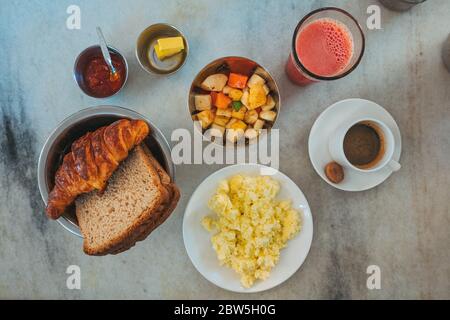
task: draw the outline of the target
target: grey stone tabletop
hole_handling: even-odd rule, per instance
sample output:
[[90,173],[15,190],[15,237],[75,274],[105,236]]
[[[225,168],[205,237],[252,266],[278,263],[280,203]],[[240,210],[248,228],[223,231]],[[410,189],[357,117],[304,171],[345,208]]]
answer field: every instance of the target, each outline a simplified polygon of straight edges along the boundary
[[[315,299],[450,298],[450,160],[450,76],[441,59],[441,48],[450,31],[450,5],[447,0],[430,0],[405,13],[392,12],[381,6],[381,29],[369,30],[366,25],[368,5],[380,3],[374,0],[322,1],[255,1],[223,0],[109,1],[14,1],[0,0],[0,298],[87,299],[91,298],[158,299],[229,299],[244,298],[267,299]],[[172,216],[148,238],[130,250],[117,256],[89,257],[82,252],[82,240],[65,231],[59,224],[46,218],[37,185],[37,163],[40,150],[53,128],[68,115],[90,106],[109,104],[131,108],[152,119],[168,139],[175,128],[192,128],[186,104],[188,89],[196,73],[212,59],[228,55],[247,56],[267,67],[277,81],[281,91],[283,107],[276,126],[280,129],[280,169],[298,184],[308,199],[314,217],[314,237],[310,253],[301,268],[286,283],[265,292],[247,295],[227,292],[208,282],[196,271],[185,251],[182,235],[182,219],[187,201],[198,184],[221,165],[181,165],[177,167],[177,182],[182,191],[181,201]],[[394,116],[401,130],[403,146],[401,158],[402,169],[376,188],[363,192],[345,192],[332,188],[316,174],[308,157],[307,144],[309,132],[316,117],[332,103],[350,97],[369,99],[383,106]],[[364,28],[367,42],[366,52],[359,67],[345,79],[301,88],[290,83],[284,72],[284,65],[289,52],[293,30],[300,19],[314,8],[337,5],[353,14]],[[71,76],[75,58],[85,47],[96,43],[96,25],[101,25],[106,38],[126,55],[131,73],[124,90],[112,98],[99,100],[88,97],[81,92]],[[137,36],[146,27],[157,22],[166,22],[178,26],[186,35],[190,44],[189,60],[180,71],[170,76],[150,76],[138,66],[134,53]],[[81,290],[69,290],[66,285],[68,265],[79,265],[82,277]],[[81,30],[71,30],[66,27],[67,9],[72,3],[81,9]],[[368,265],[379,265],[381,273],[381,289],[369,290],[366,285]]]

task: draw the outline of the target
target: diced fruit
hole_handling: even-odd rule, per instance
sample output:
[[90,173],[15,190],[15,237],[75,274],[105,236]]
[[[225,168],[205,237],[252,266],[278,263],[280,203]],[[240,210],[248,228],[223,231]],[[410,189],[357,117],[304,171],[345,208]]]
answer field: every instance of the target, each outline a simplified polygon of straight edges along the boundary
[[214,91],[218,92],[222,91],[225,86],[228,79],[227,75],[221,74],[214,74],[209,76],[202,82],[201,87],[202,89],[210,91]]
[[226,126],[226,125],[230,119],[229,117],[221,116],[216,115],[214,121],[215,124],[222,126]]
[[231,86],[226,85],[225,86],[222,91],[224,94],[228,95],[233,88],[229,87]]
[[235,118],[231,118],[229,122],[227,123],[226,127],[227,129],[231,128],[231,126],[237,122],[238,120],[239,122],[239,120]]
[[238,110],[240,111],[232,111],[232,117],[240,120],[244,120],[246,112],[247,112],[247,108],[243,106]]
[[258,68],[254,69],[254,74],[256,74],[260,76],[264,79],[269,78],[269,76],[267,72],[267,70],[266,72],[263,68],[259,67],[256,67]]
[[233,101],[232,104],[232,109],[235,111],[239,111],[243,106],[242,102],[238,101]]
[[244,130],[240,129],[236,130],[237,129],[228,129],[226,135],[227,140],[228,140],[234,143],[239,140],[244,136]]
[[243,121],[241,120],[237,120],[239,121],[234,122],[231,126],[230,128],[232,129],[239,130],[245,130],[247,128],[247,124]]
[[195,103],[195,109],[201,111],[211,109],[211,104],[212,106],[211,99],[212,101],[211,96],[206,94],[207,95],[195,95],[194,99]]
[[248,108],[251,109],[255,109],[266,104],[267,98],[265,92],[263,88],[263,85],[254,85],[254,86],[250,88],[249,95],[248,104],[249,102]]
[[276,112],[272,111],[261,111],[261,113],[259,115],[260,118],[269,121],[274,121],[274,120],[276,116]]
[[202,128],[205,129],[211,125],[214,120],[214,113],[210,110],[205,110],[203,111],[202,111],[197,114],[197,118],[201,123]]
[[231,87],[240,89],[244,89],[246,86],[248,78],[247,76],[235,73],[231,73],[229,74],[228,85]]
[[258,136],[259,132],[253,128],[249,128],[245,130],[244,136],[248,139],[254,139]]
[[240,120],[236,120],[229,126],[227,126],[228,130],[227,131],[227,139],[231,141],[231,142],[235,142],[243,136],[245,131],[247,127],[246,123]]
[[212,106],[215,106],[216,101],[218,93],[219,92],[214,92],[214,91],[210,93]]
[[262,129],[265,123],[265,121],[260,119],[259,119],[254,123],[253,127],[254,129],[259,131],[260,130]]
[[275,102],[275,101],[271,95],[269,95],[268,94],[266,103],[265,105],[261,107],[263,111],[267,111],[272,109],[274,108],[276,103]]
[[231,89],[229,93],[229,97],[234,101],[240,101],[240,100],[243,95],[243,91],[242,91],[238,89]]
[[232,109],[230,108],[226,108],[228,109],[217,109],[216,114],[218,116],[222,116],[230,118],[232,115]]
[[256,85],[264,85],[266,81],[260,76],[256,74],[253,74],[248,81],[247,85],[250,89],[251,88]]
[[255,123],[258,119],[258,112],[255,110],[250,110],[246,112],[245,115],[244,121],[249,124],[251,124]]
[[270,92],[270,88],[265,84],[264,83],[263,88],[264,90],[266,95],[268,95]]
[[248,89],[244,89],[243,92],[243,94],[240,101],[241,101],[244,106],[248,107],[249,105],[249,93]]
[[221,92],[219,92],[216,97],[215,100],[215,106],[220,109],[224,109],[228,108],[228,107],[232,101],[230,98]]
[[223,136],[225,132],[225,128],[222,126],[216,124],[212,124],[210,131],[211,136],[218,137],[223,137]]

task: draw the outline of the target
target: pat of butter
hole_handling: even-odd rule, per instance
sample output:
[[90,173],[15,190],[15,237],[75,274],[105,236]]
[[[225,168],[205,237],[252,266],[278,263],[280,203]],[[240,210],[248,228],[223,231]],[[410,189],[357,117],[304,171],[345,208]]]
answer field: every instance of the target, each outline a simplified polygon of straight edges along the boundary
[[162,60],[175,54],[181,51],[181,50],[176,49],[162,50],[161,50],[159,45],[157,44],[155,44],[154,48],[157,56],[159,60]]
[[157,40],[159,47],[159,49],[163,51],[170,50],[176,50],[180,51],[184,49],[184,45],[183,38],[181,37],[170,37],[168,38],[162,38]]
[[158,39],[157,44],[154,46],[158,59],[162,60],[163,59],[173,55],[183,50],[184,49],[184,45],[183,38],[181,37],[172,37],[168,38],[164,38]]

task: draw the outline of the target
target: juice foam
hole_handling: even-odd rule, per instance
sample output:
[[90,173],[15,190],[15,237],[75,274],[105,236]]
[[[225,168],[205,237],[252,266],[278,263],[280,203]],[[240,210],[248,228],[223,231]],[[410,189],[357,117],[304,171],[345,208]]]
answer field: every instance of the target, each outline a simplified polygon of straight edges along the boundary
[[305,26],[297,36],[296,45],[296,51],[299,58],[303,65],[311,72],[317,75],[330,77],[338,74],[347,67],[353,55],[353,41],[351,33],[345,25],[335,20],[326,18],[324,19],[319,19]]

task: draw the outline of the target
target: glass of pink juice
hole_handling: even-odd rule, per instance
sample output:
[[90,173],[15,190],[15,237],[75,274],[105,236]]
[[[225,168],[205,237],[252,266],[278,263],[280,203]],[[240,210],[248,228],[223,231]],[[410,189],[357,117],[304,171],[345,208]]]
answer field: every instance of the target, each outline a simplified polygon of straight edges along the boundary
[[365,38],[361,27],[354,17],[347,12],[341,9],[332,7],[326,7],[314,11],[305,16],[299,23],[296,28],[293,37],[291,53],[286,64],[286,72],[290,80],[294,83],[302,86],[324,80],[335,80],[344,77],[353,71],[359,63],[363,55],[365,46]]

